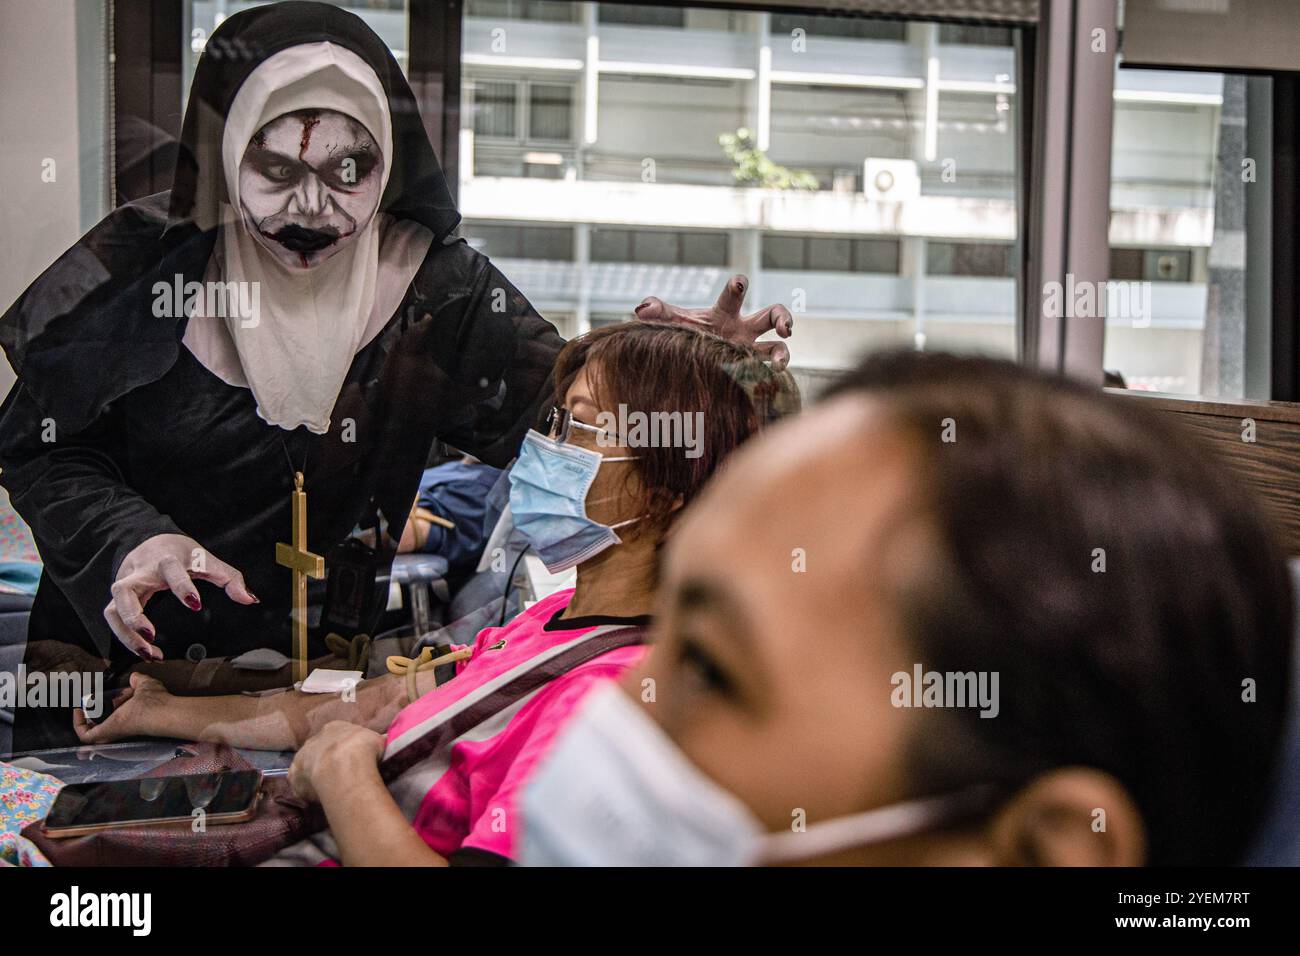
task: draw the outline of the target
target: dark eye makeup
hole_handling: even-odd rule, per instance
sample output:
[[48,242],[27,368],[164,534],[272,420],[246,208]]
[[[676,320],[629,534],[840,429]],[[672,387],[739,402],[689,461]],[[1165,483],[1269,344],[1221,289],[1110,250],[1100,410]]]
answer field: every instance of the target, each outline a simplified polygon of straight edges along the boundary
[[283,159],[273,154],[271,155],[253,155],[253,168],[260,175],[273,183],[284,184],[294,181],[302,174],[302,164],[291,160]]
[[[377,159],[369,153],[363,151],[350,154],[330,164],[329,168],[318,171],[331,185],[345,189],[359,185],[373,172],[377,164]],[[349,172],[349,161],[354,164]]]
[[[254,153],[250,156],[254,170],[267,180],[278,185],[283,185],[295,182],[309,170],[313,171],[331,187],[344,190],[354,188],[364,181],[374,170],[378,163],[377,157],[365,152],[354,153],[338,159],[319,169],[315,169],[302,162],[272,153]],[[349,167],[349,160],[355,165]]]

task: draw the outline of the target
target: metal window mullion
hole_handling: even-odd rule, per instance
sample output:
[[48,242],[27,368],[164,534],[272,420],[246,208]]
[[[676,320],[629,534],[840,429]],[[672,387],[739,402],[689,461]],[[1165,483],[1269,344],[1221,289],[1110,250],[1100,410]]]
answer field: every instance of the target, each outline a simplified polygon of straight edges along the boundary
[[[1109,274],[1110,177],[1116,47],[1118,43],[1116,0],[1078,0],[1075,36],[1073,133],[1070,156],[1070,226],[1067,250],[1067,270],[1076,280],[1096,283],[1095,289],[1104,290]],[[1105,317],[1066,319],[1062,372],[1100,385],[1103,379]],[[1096,30],[1104,31],[1105,51],[1095,51]],[[1105,301],[1101,291],[1096,298],[1099,306]]]
[[[1028,228],[1023,311],[1023,355],[1025,362],[1101,384],[1104,349],[1104,317],[1046,316],[1043,311],[1043,296],[1048,283],[1057,282],[1068,293],[1069,276],[1077,282],[1105,282],[1109,271],[1110,152],[1116,43],[1116,0],[1053,0],[1043,5],[1036,47],[1031,166],[1028,178]],[[1096,29],[1104,32],[1105,50],[1093,51]]]

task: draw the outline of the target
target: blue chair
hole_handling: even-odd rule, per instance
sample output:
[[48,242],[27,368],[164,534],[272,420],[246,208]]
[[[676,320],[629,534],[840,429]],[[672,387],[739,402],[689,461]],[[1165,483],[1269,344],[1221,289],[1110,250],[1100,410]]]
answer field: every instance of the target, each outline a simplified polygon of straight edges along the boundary
[[[1278,770],[1272,807],[1251,851],[1247,854],[1244,863],[1253,866],[1300,866],[1300,625],[1298,625],[1292,664],[1291,696],[1284,750]],[[1292,560],[1291,571],[1297,607],[1300,610],[1300,561]]]
[[[14,593],[0,592],[0,672],[17,674],[24,655],[27,636],[28,619],[33,600],[32,596]],[[11,710],[0,708],[0,758],[12,752],[12,738],[14,715]]]

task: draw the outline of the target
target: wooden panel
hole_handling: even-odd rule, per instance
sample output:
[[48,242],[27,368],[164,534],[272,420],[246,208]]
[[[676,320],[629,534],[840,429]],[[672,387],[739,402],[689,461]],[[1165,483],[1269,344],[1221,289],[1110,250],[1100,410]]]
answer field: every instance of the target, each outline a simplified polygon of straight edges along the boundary
[[1267,70],[1294,70],[1296,61],[1295,50],[1300,41],[1300,18],[1296,18],[1294,0],[1198,0],[1173,3],[1168,0],[1125,0],[1123,56],[1130,65],[1164,67],[1190,67],[1220,71]]
[[[1218,402],[1107,389],[1110,393],[1147,404],[1176,417],[1189,433],[1201,440],[1242,479],[1243,483],[1255,491],[1275,525],[1280,540],[1289,554],[1300,554],[1300,404],[1273,402]],[[1254,442],[1243,441],[1246,418],[1254,421]]]

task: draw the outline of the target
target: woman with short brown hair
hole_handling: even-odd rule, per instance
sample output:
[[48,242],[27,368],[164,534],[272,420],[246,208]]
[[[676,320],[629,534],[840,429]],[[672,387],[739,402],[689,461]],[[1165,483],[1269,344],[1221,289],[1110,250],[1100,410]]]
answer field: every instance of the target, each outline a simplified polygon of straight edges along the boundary
[[[511,516],[551,572],[577,566],[577,586],[549,595],[503,627],[483,629],[453,680],[435,688],[433,668],[418,670],[410,681],[392,675],[359,685],[354,702],[290,691],[271,697],[174,697],[157,682],[136,673],[126,698],[99,727],[78,718],[78,734],[90,744],[138,734],[223,741],[236,746],[272,749],[300,748],[290,775],[296,793],[323,806],[331,829],[282,853],[280,862],[379,865],[501,862],[513,858],[517,841],[514,804],[529,773],[580,700],[597,684],[620,675],[642,658],[642,632],[654,604],[660,546],[682,507],[694,499],[719,462],[772,418],[799,405],[789,375],[772,371],[755,351],[692,328],[633,322],[599,330],[566,345],[558,359],[554,407],[540,430],[530,431],[511,473]],[[509,676],[583,647],[600,651],[548,680],[517,705],[450,747],[447,760],[418,764],[396,780],[382,780],[377,767],[450,712],[486,705]]]

